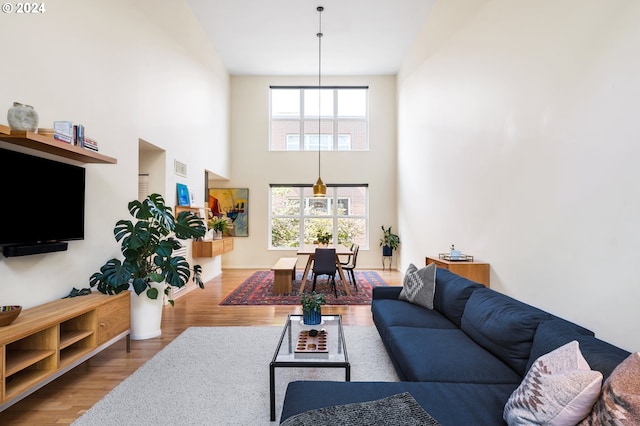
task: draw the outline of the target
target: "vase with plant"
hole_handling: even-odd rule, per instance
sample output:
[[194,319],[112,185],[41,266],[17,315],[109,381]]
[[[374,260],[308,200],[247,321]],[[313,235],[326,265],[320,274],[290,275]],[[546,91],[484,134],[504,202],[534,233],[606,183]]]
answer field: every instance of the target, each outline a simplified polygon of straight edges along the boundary
[[316,237],[318,244],[326,246],[332,241],[332,234],[328,232],[320,230],[317,234]]
[[303,314],[303,323],[307,325],[316,325],[321,323],[321,305],[326,303],[326,299],[323,293],[310,292],[312,293],[303,293],[301,301],[302,308]]
[[383,236],[380,240],[380,245],[383,250],[383,256],[392,256],[393,250],[397,250],[400,244],[400,240],[398,235],[392,232],[392,227],[390,226],[386,230],[384,226],[381,226],[383,232]]
[[229,222],[226,218],[219,216],[215,216],[207,222],[208,228],[214,231],[213,239],[221,239],[224,233],[228,232],[230,228]]
[[[105,294],[116,294],[132,288],[132,310],[131,317],[132,339],[142,339],[159,336],[163,299],[160,294],[167,295],[169,303],[173,306],[175,302],[169,297],[171,288],[180,288],[187,284],[193,270],[193,280],[201,288],[205,288],[201,276],[202,269],[200,265],[191,266],[184,256],[178,255],[174,256],[174,251],[182,247],[181,240],[202,238],[206,231],[203,220],[194,213],[189,211],[180,212],[177,217],[173,216],[171,207],[166,206],[163,197],[158,194],[152,194],[142,201],[135,200],[128,203],[128,209],[135,222],[128,220],[118,220],[113,231],[116,241],[120,242],[120,247],[124,260],[113,258],[109,260],[95,273],[90,278],[90,286]],[[154,308],[145,309],[150,300]],[[155,318],[144,318],[151,315]]]

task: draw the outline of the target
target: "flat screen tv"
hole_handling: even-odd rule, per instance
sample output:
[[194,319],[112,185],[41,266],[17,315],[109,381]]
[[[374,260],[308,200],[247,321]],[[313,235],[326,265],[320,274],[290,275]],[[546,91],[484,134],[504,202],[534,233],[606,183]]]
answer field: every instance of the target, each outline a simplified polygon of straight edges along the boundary
[[85,200],[85,168],[10,150],[0,148],[0,243],[6,256],[14,256],[64,250],[67,241],[84,239]]

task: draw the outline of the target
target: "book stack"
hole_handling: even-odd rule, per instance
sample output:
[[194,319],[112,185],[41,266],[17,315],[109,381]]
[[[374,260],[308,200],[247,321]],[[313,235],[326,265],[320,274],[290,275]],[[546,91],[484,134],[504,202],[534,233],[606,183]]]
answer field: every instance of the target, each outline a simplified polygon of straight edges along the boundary
[[98,151],[98,145],[97,141],[94,140],[87,137],[84,137],[82,147],[93,151]]
[[85,136],[85,129],[83,125],[74,123],[70,121],[54,121],[53,135],[54,139],[80,147],[98,152],[98,142]]

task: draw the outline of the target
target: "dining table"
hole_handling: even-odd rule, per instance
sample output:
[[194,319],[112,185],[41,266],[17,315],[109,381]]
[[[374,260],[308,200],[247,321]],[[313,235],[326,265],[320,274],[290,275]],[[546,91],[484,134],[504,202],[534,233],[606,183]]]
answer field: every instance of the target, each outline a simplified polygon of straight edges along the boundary
[[340,260],[340,256],[348,256],[353,254],[352,250],[348,247],[343,245],[331,245],[308,244],[300,247],[297,252],[297,256],[308,256],[304,272],[302,276],[299,292],[299,294],[302,294],[310,271],[313,264],[314,257],[316,248],[335,248],[336,252],[336,259],[337,271],[342,282],[347,295],[351,294],[349,283],[345,278],[344,272]]

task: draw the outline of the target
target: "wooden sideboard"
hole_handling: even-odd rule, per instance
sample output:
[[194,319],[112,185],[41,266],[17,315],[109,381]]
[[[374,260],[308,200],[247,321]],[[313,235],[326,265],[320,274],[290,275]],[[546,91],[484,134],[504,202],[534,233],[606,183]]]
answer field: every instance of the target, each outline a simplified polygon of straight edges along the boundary
[[0,411],[5,409],[98,353],[119,340],[126,337],[127,351],[130,351],[130,292],[126,291],[116,295],[111,296],[98,293],[57,300],[35,307],[23,310],[16,320],[11,324],[0,328],[0,373],[2,380],[0,384]]
[[192,255],[194,258],[213,257],[226,253],[233,250],[233,237],[223,237],[222,239],[214,240],[203,240],[193,241],[192,246]]
[[430,257],[426,256],[425,263],[427,265],[434,263],[439,267],[447,269],[456,274],[489,287],[490,287],[490,264],[478,261],[452,261],[441,259],[438,257]]

